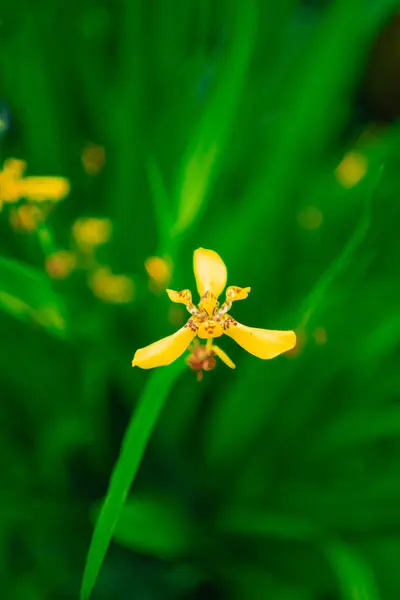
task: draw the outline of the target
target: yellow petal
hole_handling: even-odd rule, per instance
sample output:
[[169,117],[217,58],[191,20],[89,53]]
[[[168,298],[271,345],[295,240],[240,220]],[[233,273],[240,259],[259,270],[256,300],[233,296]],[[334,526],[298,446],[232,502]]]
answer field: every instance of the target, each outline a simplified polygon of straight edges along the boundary
[[35,205],[25,204],[14,209],[10,213],[10,222],[13,229],[17,230],[21,230],[25,231],[30,232],[37,230],[39,224],[42,219],[42,211]]
[[58,201],[63,199],[70,192],[70,186],[67,179],[60,177],[37,177],[33,176],[24,178],[20,183],[21,195],[33,201],[40,202],[49,200]]
[[365,176],[368,166],[366,156],[360,152],[349,152],[335,170],[336,178],[342,186],[348,189],[353,187],[358,184],[361,179]]
[[89,280],[89,286],[96,297],[104,302],[118,304],[129,303],[133,299],[135,291],[134,283],[127,275],[113,273],[109,267],[99,267],[91,273]]
[[77,258],[73,252],[64,250],[59,250],[47,257],[45,265],[46,270],[49,276],[55,279],[64,279],[68,277],[76,266]]
[[198,292],[201,297],[207,292],[211,292],[217,299],[225,287],[227,278],[227,272],[226,267],[220,256],[215,251],[199,248],[194,253],[194,270]]
[[85,171],[90,175],[95,175],[99,173],[103,167],[105,163],[105,152],[104,148],[95,144],[88,144],[84,149],[82,153],[82,161]]
[[153,283],[161,287],[164,287],[169,284],[171,280],[172,268],[172,262],[165,257],[155,256],[151,256],[146,259],[144,264],[147,272]]
[[248,352],[262,359],[271,359],[293,348],[296,344],[296,335],[294,331],[282,331],[268,330],[248,327],[235,321],[231,320],[224,333],[232,338],[242,347]]
[[196,330],[193,330],[188,323],[174,334],[164,338],[144,348],[137,350],[132,362],[132,366],[137,366],[143,369],[148,369],[156,367],[168,365],[180,357],[185,351],[196,335]]
[[223,335],[224,330],[221,324],[217,322],[210,319],[200,324],[198,330],[197,334],[200,339],[207,339],[219,337]]
[[174,290],[169,289],[165,289],[171,301],[175,303],[180,303],[186,305],[188,305],[192,303],[192,295],[190,291],[191,290],[186,289],[179,292]]
[[9,177],[14,178],[22,178],[23,174],[26,169],[27,163],[22,160],[10,158],[4,162],[3,172]]
[[242,288],[234,286],[229,286],[226,291],[226,297],[227,301],[233,302],[234,301],[246,299],[251,290],[251,287]]
[[212,349],[215,353],[229,368],[234,369],[235,369],[235,365],[233,362],[223,350],[214,344],[213,343],[212,348]]
[[112,224],[110,220],[106,218],[88,217],[84,217],[76,220],[73,225],[72,229],[73,237],[82,250],[90,250],[108,242],[110,240],[112,233]]

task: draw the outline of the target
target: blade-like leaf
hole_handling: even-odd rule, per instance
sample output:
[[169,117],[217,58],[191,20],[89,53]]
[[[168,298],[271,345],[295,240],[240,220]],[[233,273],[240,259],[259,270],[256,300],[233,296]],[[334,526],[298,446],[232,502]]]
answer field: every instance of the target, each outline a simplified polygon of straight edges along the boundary
[[151,434],[170,391],[178,377],[187,366],[183,361],[177,361],[167,368],[159,369],[150,377],[129,424],[122,445],[120,455],[114,467],[106,497],[98,517],[87,557],[81,590],[81,596],[82,600],[88,599],[94,586],[109,545],[113,535],[131,486],[139,467]]
[[226,59],[224,68],[219,75],[219,83],[205,108],[202,117],[196,125],[182,163],[178,178],[178,187],[177,192],[178,206],[176,221],[172,229],[172,237],[180,237],[191,227],[205,207],[218,171],[225,146],[235,119],[238,103],[245,85],[247,73],[253,50],[254,35],[257,19],[257,12],[253,3],[249,2],[242,4],[236,15],[236,34],[229,55]]
[[66,328],[65,315],[61,300],[52,287],[50,279],[38,270],[28,265],[23,265],[16,261],[0,257],[0,308],[18,319],[37,323],[55,335],[64,335]]
[[379,597],[373,573],[368,565],[356,550],[341,542],[336,540],[325,545],[324,550],[331,565],[337,576],[341,593],[343,600],[379,600]]

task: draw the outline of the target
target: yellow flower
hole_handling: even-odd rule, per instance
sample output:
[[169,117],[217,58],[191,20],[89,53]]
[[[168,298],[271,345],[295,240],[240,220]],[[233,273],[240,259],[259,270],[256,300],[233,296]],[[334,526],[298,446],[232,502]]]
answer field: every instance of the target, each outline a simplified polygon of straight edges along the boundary
[[212,350],[232,368],[233,364],[218,347],[219,354],[213,345],[212,340],[225,334],[232,338],[248,352],[262,359],[271,359],[293,348],[296,343],[296,334],[292,331],[276,331],[248,327],[239,323],[232,317],[228,313],[234,301],[245,299],[250,291],[250,287],[242,288],[231,286],[227,288],[225,301],[220,307],[218,298],[225,287],[227,278],[227,272],[225,264],[217,253],[211,250],[200,248],[194,252],[194,270],[200,301],[197,307],[192,302],[192,294],[188,289],[179,292],[167,289],[168,296],[174,302],[184,304],[191,316],[186,324],[175,333],[148,346],[137,350],[131,365],[146,369],[168,365],[180,357],[185,351],[196,336],[208,340],[207,349]]
[[5,161],[3,166],[3,170],[0,175],[5,177],[16,178],[18,179],[22,177],[24,172],[26,169],[27,165],[26,161],[10,158]]
[[70,186],[67,179],[60,177],[36,176],[22,178],[19,185],[20,196],[35,202],[44,202],[49,200],[57,202],[67,196],[70,190]]
[[86,172],[90,175],[97,175],[102,169],[105,163],[105,151],[103,147],[93,144],[88,144],[84,149],[82,153],[82,160],[83,166]]
[[348,189],[353,187],[358,184],[365,175],[367,171],[368,165],[366,157],[363,153],[356,151],[352,151],[347,154],[336,168],[335,172],[336,178],[342,186]]
[[26,162],[16,159],[9,159],[4,162],[3,169],[0,173],[0,199],[1,203],[5,202],[10,203],[16,203],[21,197],[20,182],[26,167]]
[[41,202],[49,200],[54,201],[62,200],[70,191],[70,186],[68,180],[62,177],[33,176],[29,177],[22,177],[26,168],[26,162],[16,159],[7,159],[4,164],[3,169],[0,173],[0,200],[9,203],[14,203],[23,198],[36,202]]
[[112,231],[112,225],[110,220],[105,218],[101,219],[92,217],[93,218],[82,218],[75,221],[72,231],[75,241],[82,250],[89,251],[109,241]]
[[322,225],[323,217],[321,211],[315,207],[311,206],[306,208],[299,213],[297,217],[298,222],[301,227],[310,231],[318,229]]
[[315,341],[317,345],[322,345],[327,343],[327,333],[325,328],[323,327],[318,327],[318,328],[314,330],[313,335]]
[[133,298],[134,294],[134,284],[132,280],[125,275],[114,275],[108,267],[100,267],[92,274],[89,280],[89,284],[95,296],[106,303],[121,304],[130,302]]
[[46,260],[46,271],[51,278],[56,279],[64,279],[68,277],[76,266],[76,256],[73,252],[65,250],[60,250],[50,255]]
[[33,232],[37,230],[38,226],[44,219],[43,212],[35,205],[24,204],[23,206],[13,207],[9,216],[11,225],[14,230],[19,231]]
[[150,288],[155,291],[157,291],[161,288],[165,288],[170,283],[172,274],[172,266],[171,261],[167,258],[156,256],[152,256],[147,258],[145,262],[145,268],[149,276],[150,280]]

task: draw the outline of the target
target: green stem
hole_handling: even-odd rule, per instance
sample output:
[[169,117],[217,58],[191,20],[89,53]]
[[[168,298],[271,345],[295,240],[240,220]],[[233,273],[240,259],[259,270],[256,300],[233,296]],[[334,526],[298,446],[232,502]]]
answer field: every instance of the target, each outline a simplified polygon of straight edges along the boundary
[[50,229],[45,223],[40,223],[38,226],[37,233],[38,239],[44,255],[46,258],[55,252],[56,249],[54,241],[54,238]]

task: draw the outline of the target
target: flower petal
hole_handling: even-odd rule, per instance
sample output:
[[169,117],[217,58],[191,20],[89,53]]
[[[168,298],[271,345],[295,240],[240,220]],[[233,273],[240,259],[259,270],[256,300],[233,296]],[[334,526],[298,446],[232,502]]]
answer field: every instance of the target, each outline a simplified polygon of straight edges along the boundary
[[197,288],[201,298],[206,292],[211,292],[217,299],[225,287],[227,279],[227,270],[225,265],[220,256],[215,251],[199,248],[194,253],[194,270]]
[[4,162],[3,171],[4,175],[13,178],[21,178],[27,166],[26,162],[22,160],[10,158]]
[[166,292],[169,297],[170,300],[175,303],[180,303],[186,305],[190,305],[192,302],[192,295],[190,291],[191,290],[186,289],[179,292],[171,289],[166,289]]
[[217,356],[226,364],[229,368],[234,369],[236,368],[234,363],[233,362],[229,357],[220,347],[213,344],[212,349]]
[[234,286],[229,286],[226,291],[226,300],[232,302],[239,300],[242,300],[247,298],[251,290],[251,287],[242,288]]
[[225,330],[225,334],[232,338],[242,347],[248,352],[262,359],[271,359],[293,348],[296,344],[296,335],[294,331],[280,331],[270,330],[248,327],[232,320],[229,327]]
[[25,197],[33,201],[39,202],[48,200],[57,201],[61,200],[70,192],[70,185],[67,179],[60,177],[40,177],[33,176],[22,179],[20,183],[21,192],[21,196]]
[[187,324],[175,333],[160,340],[146,347],[137,350],[132,362],[132,366],[137,366],[143,369],[148,369],[156,367],[168,365],[177,359],[182,355],[196,335],[197,332],[192,330],[192,328]]

